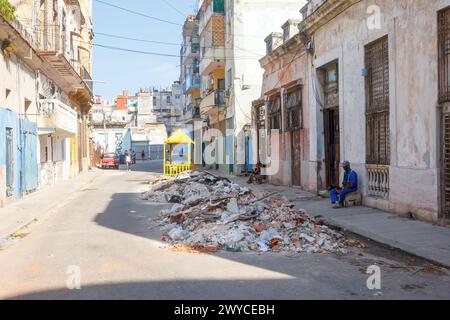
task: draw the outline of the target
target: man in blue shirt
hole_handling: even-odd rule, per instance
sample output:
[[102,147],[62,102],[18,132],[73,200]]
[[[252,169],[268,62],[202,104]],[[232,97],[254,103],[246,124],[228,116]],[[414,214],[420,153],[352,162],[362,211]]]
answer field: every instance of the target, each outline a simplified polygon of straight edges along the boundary
[[349,161],[343,161],[342,165],[345,171],[344,175],[343,184],[343,188],[336,188],[331,190],[330,193],[331,202],[334,208],[342,208],[344,205],[345,196],[350,193],[358,191],[358,176],[356,172],[351,169]]

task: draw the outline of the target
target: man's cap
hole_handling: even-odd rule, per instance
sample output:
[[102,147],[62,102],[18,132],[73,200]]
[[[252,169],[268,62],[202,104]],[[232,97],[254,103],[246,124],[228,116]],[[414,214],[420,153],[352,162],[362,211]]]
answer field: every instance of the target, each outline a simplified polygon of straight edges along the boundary
[[350,166],[350,162],[348,161],[343,161],[342,163],[342,167],[345,167]]

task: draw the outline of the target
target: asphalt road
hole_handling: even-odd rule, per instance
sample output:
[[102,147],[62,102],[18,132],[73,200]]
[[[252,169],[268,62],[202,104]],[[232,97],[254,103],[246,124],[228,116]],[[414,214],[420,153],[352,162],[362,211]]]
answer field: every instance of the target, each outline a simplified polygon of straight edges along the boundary
[[[156,161],[136,164],[131,172],[112,170],[101,171],[98,178],[82,189],[56,212],[32,228],[31,233],[16,244],[0,252],[0,298],[17,299],[448,299],[450,295],[450,279],[448,270],[437,268],[427,263],[403,254],[369,243],[367,248],[361,251],[356,250],[344,256],[308,254],[292,257],[281,254],[236,253],[196,254],[171,251],[161,239],[161,231],[151,226],[149,219],[156,216],[164,206],[152,204],[139,198],[140,193],[147,188],[146,182],[159,174],[161,165]],[[372,265],[378,265],[381,269],[381,290],[368,290],[366,283],[368,276],[366,269]]]

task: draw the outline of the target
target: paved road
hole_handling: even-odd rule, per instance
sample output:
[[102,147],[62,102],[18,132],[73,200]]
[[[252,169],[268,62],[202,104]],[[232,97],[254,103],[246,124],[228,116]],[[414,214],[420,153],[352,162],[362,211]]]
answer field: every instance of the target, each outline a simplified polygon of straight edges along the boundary
[[[0,298],[31,299],[275,299],[386,299],[450,298],[450,279],[448,270],[432,268],[426,263],[372,244],[362,252],[353,252],[345,256],[325,255],[306,255],[291,257],[277,254],[235,253],[226,252],[212,255],[175,252],[168,249],[162,241],[160,229],[150,228],[149,218],[156,216],[163,207],[139,199],[139,193],[147,188],[145,181],[157,176],[161,164],[156,162],[137,163],[131,172],[111,170],[101,171],[99,177],[69,200],[56,212],[32,228],[31,233],[15,245],[0,252]],[[367,267],[374,264],[380,265],[382,273],[382,289],[373,291],[366,288]],[[73,284],[79,270],[81,281],[81,290],[69,290],[66,283]]]

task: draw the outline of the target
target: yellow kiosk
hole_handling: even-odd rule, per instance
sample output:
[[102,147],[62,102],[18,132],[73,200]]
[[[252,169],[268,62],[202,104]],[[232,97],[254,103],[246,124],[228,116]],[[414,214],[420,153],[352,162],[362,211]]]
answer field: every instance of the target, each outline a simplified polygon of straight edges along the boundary
[[[175,176],[185,171],[191,170],[195,170],[195,150],[193,156],[191,150],[195,143],[183,130],[179,129],[168,138],[164,143],[164,160],[163,164],[164,168],[164,175]],[[187,145],[187,159],[184,158],[184,155],[180,155],[181,163],[174,163],[173,154],[173,147],[176,145]],[[169,157],[167,158],[167,149],[169,151]]]

